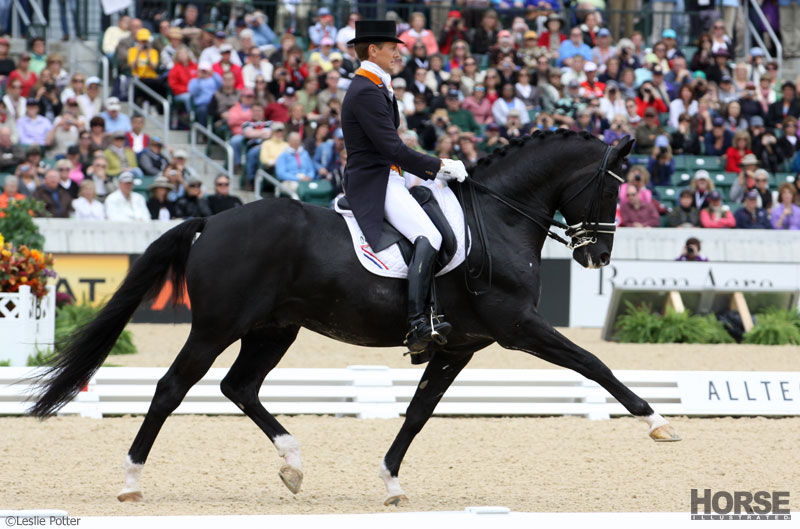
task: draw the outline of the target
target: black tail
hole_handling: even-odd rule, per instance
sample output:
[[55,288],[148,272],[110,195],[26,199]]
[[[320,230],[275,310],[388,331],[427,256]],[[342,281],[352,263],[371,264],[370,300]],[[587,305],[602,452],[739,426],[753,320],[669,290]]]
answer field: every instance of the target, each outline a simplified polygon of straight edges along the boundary
[[169,230],[150,245],[145,252],[135,263],[122,284],[105,307],[99,313],[96,318],[79,329],[66,340],[65,346],[54,362],[37,380],[38,398],[29,411],[34,416],[45,417],[51,414],[73,399],[80,389],[86,385],[105,359],[134,312],[143,300],[155,298],[168,276],[173,284],[173,301],[179,299],[183,293],[187,258],[196,233],[203,230],[206,219],[198,218],[189,220]]

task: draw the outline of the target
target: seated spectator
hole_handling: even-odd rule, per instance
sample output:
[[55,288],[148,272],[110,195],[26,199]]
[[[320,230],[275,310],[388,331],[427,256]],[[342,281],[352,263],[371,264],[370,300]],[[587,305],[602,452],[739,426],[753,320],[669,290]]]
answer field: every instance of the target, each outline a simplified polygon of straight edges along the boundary
[[[31,91],[32,97],[38,100],[41,115],[42,115],[52,122],[62,112],[64,105],[61,101],[58,93],[58,89],[52,81],[49,71],[45,70],[45,75],[41,77],[37,83]],[[68,101],[75,111],[76,98],[69,98]]]
[[[212,71],[211,63],[201,61],[198,66],[197,77],[189,81],[188,86],[188,91],[191,95],[196,114],[196,121],[204,126],[208,124],[209,106],[214,98],[217,91],[222,88],[223,84],[222,78]],[[233,84],[233,76],[229,77],[231,89]]]
[[116,51],[120,41],[130,36],[130,24],[131,18],[126,14],[121,14],[116,26],[110,26],[104,31],[101,47],[102,51],[110,60],[114,60]]
[[313,129],[301,103],[295,103],[290,109],[290,118],[286,123],[286,129],[287,135],[292,132],[297,132],[303,141],[309,135],[313,134]]
[[214,127],[218,129],[226,126],[230,109],[239,102],[242,92],[235,88],[235,75],[231,72],[227,72],[221,76],[222,80],[222,87],[214,93],[208,107],[209,116],[212,118]]
[[[166,95],[164,84],[159,78],[158,72],[159,64],[159,52],[150,44],[151,32],[143,27],[136,32],[136,44],[129,49],[127,55],[127,64],[133,77],[137,79],[155,92],[162,96]],[[143,91],[134,88],[134,99],[138,101],[147,101],[160,110],[158,101]]]
[[[180,172],[181,178],[185,181],[191,177],[198,177],[194,170],[187,165],[188,153],[182,149],[176,149],[173,155],[173,160],[171,165],[174,165],[176,169]],[[178,186],[176,186],[176,192],[181,193],[182,189]]]
[[480,158],[486,157],[486,153],[477,150],[474,136],[470,134],[461,134],[458,138],[458,144],[459,148],[458,159],[462,161],[467,167],[474,166]]
[[478,149],[489,154],[501,147],[508,144],[508,140],[500,135],[500,127],[494,122],[487,124],[485,131],[484,138],[482,142],[478,144]]
[[336,38],[337,32],[331,12],[327,7],[320,7],[317,12],[317,21],[314,25],[310,27],[308,31],[311,42],[315,47],[320,45],[321,41],[326,37],[335,40]]
[[769,173],[763,169],[757,169],[754,174],[754,182],[755,186],[754,189],[759,193],[758,202],[758,207],[762,208],[768,211],[771,210],[773,201],[772,192],[769,188]]
[[[344,149],[344,142],[342,128],[337,128],[333,134],[333,138],[325,141],[320,145],[316,146],[313,155],[312,160],[314,163],[317,174],[320,178],[329,178],[331,173],[340,163],[341,154]],[[318,126],[318,130],[321,128],[327,129],[327,125],[323,125]]]
[[288,134],[288,147],[279,155],[275,165],[275,173],[277,178],[281,181],[286,183],[290,190],[295,191],[298,189],[300,181],[306,181],[316,179],[316,171],[312,161],[307,152],[302,147],[299,134],[295,132]]
[[119,189],[109,194],[105,201],[106,217],[111,221],[150,221],[150,214],[143,196],[133,191],[134,181],[134,175],[129,171],[125,171],[120,174],[118,179],[119,185]]
[[714,185],[707,170],[700,170],[696,171],[690,184],[690,190],[693,192],[695,205],[701,211],[709,205],[708,202],[710,195],[714,190]]
[[675,228],[687,228],[700,227],[699,209],[694,205],[693,192],[689,189],[684,189],[680,191],[679,202],[668,215],[668,226]]
[[21,96],[27,98],[31,95],[31,91],[38,79],[37,74],[30,70],[31,57],[29,53],[24,52],[19,55],[16,69],[11,72],[8,77],[7,83],[11,83],[17,80],[21,82]]
[[768,126],[780,129],[785,118],[789,116],[800,118],[800,101],[796,96],[796,88],[794,83],[790,81],[785,81],[782,85],[781,90],[783,98],[769,105],[768,107],[766,119]]
[[226,175],[222,174],[215,179],[215,193],[207,197],[207,202],[212,214],[216,214],[229,209],[242,206],[243,204],[240,198],[230,194],[230,180]]
[[31,166],[34,172],[40,179],[43,178],[46,171],[50,166],[43,160],[42,147],[37,145],[30,145],[26,151],[26,158],[25,163]]
[[2,99],[7,121],[15,121],[25,115],[27,103],[26,98],[21,95],[22,91],[22,81],[18,80],[9,80],[6,86],[6,92]]
[[65,156],[68,147],[77,145],[79,137],[79,123],[75,115],[70,112],[65,111],[62,116],[57,117],[55,122],[46,135],[44,145],[49,146],[51,156]]
[[318,102],[319,80],[314,76],[309,76],[305,81],[302,89],[296,92],[296,96],[297,100],[295,105],[302,105],[304,115],[310,120],[315,120],[319,118],[318,107]]
[[17,130],[19,137],[19,143],[26,145],[31,145],[48,146],[47,137],[53,127],[51,122],[45,117],[40,115],[38,101],[32,98],[29,98],[26,105],[25,114],[17,120]]
[[173,99],[183,105],[188,109],[192,101],[192,95],[189,91],[189,84],[191,80],[198,77],[198,65],[191,58],[189,49],[182,45],[176,48],[173,65],[169,70],[167,82],[173,95]]
[[531,127],[530,123],[526,124],[522,123],[521,115],[518,109],[511,109],[508,113],[505,124],[500,127],[500,135],[509,141],[515,138],[519,138],[529,135]]
[[[477,135],[481,133],[481,129],[471,112],[460,107],[459,98],[459,91],[451,89],[446,95],[445,102],[448,116],[451,123],[458,126],[462,131],[471,133]],[[516,111],[519,118],[519,110],[515,108],[509,113]]]
[[[407,84],[405,80],[401,77],[395,77],[392,81],[392,86],[398,106],[398,111],[400,115],[401,125],[406,122],[406,117],[414,113],[414,96],[410,92],[406,90]],[[338,79],[338,72],[336,72]]]
[[170,27],[166,34],[168,44],[160,50],[160,67],[165,70],[171,71],[175,65],[178,48],[179,49],[184,46],[183,39],[183,35],[179,27]]
[[[326,107],[329,101],[335,98],[341,101],[343,100],[346,93],[346,90],[340,87],[341,74],[337,71],[334,70],[329,72],[325,75],[325,88],[318,93],[317,96],[318,109]],[[392,86],[396,89],[394,80]],[[398,105],[401,101],[401,98],[398,98]]]
[[225,74],[229,72],[233,75],[234,83],[234,88],[238,91],[244,88],[241,66],[233,62],[232,57],[234,55],[232,46],[226,42],[220,48],[220,53],[221,57],[219,61],[213,64],[212,68],[213,72],[224,78]]
[[679,116],[677,129],[671,133],[670,144],[674,154],[688,154],[697,155],[701,154],[699,137],[692,125],[692,119],[688,113],[684,113]]
[[771,209],[771,223],[774,229],[791,230],[800,230],[800,206],[795,204],[797,196],[797,189],[791,183],[785,182],[779,186],[778,195],[779,202]]
[[78,196],[72,203],[74,211],[73,218],[80,220],[106,220],[106,214],[104,205],[97,197],[94,182],[88,179],[80,183]]
[[661,97],[660,92],[656,89],[651,81],[645,81],[640,86],[635,100],[637,107],[637,112],[639,116],[644,117],[647,109],[654,109],[658,115],[659,114],[668,112],[668,107]]
[[131,119],[131,131],[126,133],[126,145],[132,149],[137,156],[145,150],[149,145],[150,138],[147,134],[143,132],[144,126],[144,117],[136,113]]
[[19,184],[18,191],[27,197],[31,197],[41,183],[35,167],[30,164],[27,161],[17,166],[14,176],[16,176]]
[[256,103],[252,105],[252,119],[242,124],[242,134],[244,138],[245,152],[245,173],[248,182],[253,182],[258,168],[259,158],[262,142],[270,137],[271,133],[268,122],[263,119],[264,108],[261,104]]
[[588,61],[583,66],[586,79],[580,84],[583,92],[582,96],[588,99],[600,98],[604,97],[606,84],[596,79],[598,67],[594,62]]
[[752,154],[750,134],[746,130],[736,131],[733,137],[731,147],[728,148],[725,154],[726,156],[726,160],[725,171],[730,172],[739,172],[742,159],[748,154]]
[[158,176],[149,187],[150,197],[147,201],[146,204],[152,220],[169,220],[175,217],[174,202],[170,201],[167,194],[175,188],[173,186],[165,176]]
[[738,209],[734,215],[736,228],[741,229],[773,229],[769,219],[769,215],[765,209],[758,206],[759,198],[759,193],[755,189],[750,191],[745,195],[744,206]]
[[700,219],[701,225],[705,228],[734,228],[736,225],[736,221],[728,206],[723,204],[721,194],[717,191],[710,191],[708,198],[708,205],[701,210],[700,215]]
[[558,58],[557,62],[558,66],[570,66],[572,58],[577,55],[582,56],[585,61],[592,61],[592,53],[591,49],[583,40],[583,33],[579,27],[575,26],[569,31],[569,40],[563,40],[560,45],[557,53]]
[[643,202],[640,200],[639,193],[633,186],[627,188],[626,193],[627,201],[619,205],[620,221],[620,227],[658,227],[660,223],[659,215],[657,207],[652,202]]
[[747,191],[752,190],[755,186],[755,175],[758,164],[758,161],[752,153],[744,157],[740,163],[740,170],[736,180],[733,183],[729,193],[730,200],[736,202],[742,202]]
[[655,146],[656,138],[667,134],[666,131],[660,124],[657,111],[653,108],[647,108],[644,112],[644,118],[640,124],[636,127],[635,137],[636,143],[635,150],[637,154],[650,154]]
[[76,73],[71,76],[68,86],[61,90],[60,97],[61,102],[65,104],[71,98],[77,99],[86,92],[86,77],[82,74]]
[[485,97],[486,93],[485,87],[482,83],[476,84],[472,92],[469,96],[465,97],[461,104],[462,108],[471,114],[479,125],[484,125],[493,122],[494,118],[492,112],[492,103]]
[[252,106],[254,99],[254,92],[250,89],[245,89],[241,91],[241,96],[238,102],[231,107],[226,113],[226,118],[227,124],[232,136],[229,140],[234,152],[234,162],[237,166],[241,165],[242,151],[242,147],[245,139],[242,133],[242,127],[245,122],[252,120]]
[[212,215],[208,202],[202,195],[202,184],[200,180],[195,177],[191,177],[186,180],[185,194],[175,201],[175,215],[177,218],[208,217]]
[[108,164],[104,156],[96,156],[92,163],[86,171],[85,179],[91,180],[94,184],[96,194],[102,202],[109,194],[117,189],[117,185],[110,176],[106,172]]
[[783,120],[783,126],[784,134],[776,143],[775,148],[779,161],[791,161],[800,148],[800,143],[797,136],[798,130],[798,119],[791,116],[789,116]]
[[93,117],[100,114],[102,107],[101,80],[95,76],[87,78],[87,84],[86,93],[78,95],[76,99],[82,116],[85,122],[89,122]]
[[513,109],[519,111],[521,123],[524,125],[530,123],[530,117],[524,103],[515,96],[515,89],[513,84],[507,83],[501,88],[501,98],[494,102],[492,106],[492,112],[495,122],[502,126],[505,125],[509,112]]
[[267,83],[272,81],[273,76],[274,66],[269,61],[264,58],[261,50],[254,46],[249,49],[247,62],[242,68],[242,75],[244,86],[251,89],[255,90],[256,86],[256,77],[260,74]]
[[107,171],[108,176],[115,177],[124,172],[129,172],[132,174],[138,173],[137,177],[142,175],[141,170],[139,169],[135,154],[130,147],[125,146],[126,137],[124,132],[119,131],[112,133],[112,139],[110,145],[104,152],[104,156],[108,163]]
[[99,115],[104,119],[105,128],[105,132],[110,133],[118,132],[127,133],[132,129],[131,120],[126,114],[120,112],[121,108],[118,97],[110,97],[106,102],[106,110]]
[[[223,58],[222,48],[231,45],[226,42],[227,36],[224,31],[217,31],[213,33],[213,44],[204,48],[198,59],[199,62],[208,62],[213,65],[220,62]],[[238,54],[231,53],[229,59],[230,64],[232,64],[241,67],[241,62]],[[229,69],[223,69],[223,71],[229,71]],[[217,71],[217,73],[221,76],[221,72]]]
[[649,187],[650,181],[650,175],[647,169],[641,165],[634,165],[628,171],[626,178],[626,182],[621,185],[619,191],[619,204],[627,203],[627,195],[629,188],[637,189],[641,203],[650,202],[653,200],[652,192]]
[[668,123],[671,128],[678,128],[680,115],[687,114],[691,117],[697,115],[698,111],[698,102],[691,84],[682,84],[679,90],[679,97],[673,100],[669,105],[670,116]]
[[68,192],[73,200],[77,198],[79,189],[79,185],[69,177],[72,170],[72,164],[67,160],[62,158],[56,162],[55,167],[59,177],[59,185]]
[[616,115],[623,115],[626,113],[625,102],[619,91],[616,81],[612,81],[607,83],[604,96],[601,97],[600,102],[600,108],[607,121],[612,122]]
[[436,37],[432,31],[426,28],[426,16],[421,12],[413,12],[409,20],[411,27],[400,35],[399,38],[403,43],[400,47],[403,54],[408,55],[416,42],[420,42],[425,45],[428,57],[439,53],[439,48]]
[[69,162],[70,166],[69,179],[76,183],[80,184],[85,177],[82,165],[80,159],[80,152],[77,145],[71,145],[67,150],[65,159]]
[[296,101],[295,90],[292,86],[288,86],[286,89],[283,97],[268,104],[265,110],[265,119],[272,121],[279,121],[285,123],[289,121],[290,115],[289,109],[294,102]]
[[16,66],[13,60],[9,58],[10,43],[8,39],[4,37],[0,37],[0,82],[5,82],[9,74],[14,70]]
[[708,259],[700,254],[701,248],[700,242],[696,237],[692,237],[687,240],[680,256],[675,261],[685,261],[708,262]]
[[90,139],[90,151],[103,150],[110,144],[110,135],[105,132],[105,121],[103,117],[98,115],[92,118],[89,123]]
[[334,53],[341,55],[338,51],[334,52],[334,40],[328,37],[324,37],[321,41],[318,49],[311,52],[309,56],[308,63],[310,73],[309,77],[317,79],[317,75],[321,75],[334,69],[332,59]]
[[708,156],[723,156],[732,145],[733,134],[726,126],[724,118],[720,117],[715,117],[712,122],[713,128],[705,134],[705,154]]
[[94,157],[94,152],[91,148],[91,138],[89,130],[82,130],[79,134],[78,144],[76,145],[78,158],[81,170],[85,173],[89,166],[90,167]]
[[149,142],[147,148],[142,151],[138,158],[139,167],[144,175],[150,177],[159,175],[163,173],[170,161],[163,155],[163,144],[160,138],[154,136]]
[[14,175],[7,175],[3,183],[3,191],[0,195],[0,210],[7,208],[10,202],[26,199],[26,195],[19,192],[19,179]]
[[12,136],[11,129],[4,125],[0,127],[0,172],[7,173],[13,172],[17,165],[23,162],[25,158],[25,152],[21,145],[15,145],[12,141]]
[[672,152],[667,136],[657,136],[655,146],[648,160],[648,164],[647,168],[651,175],[651,181],[654,186],[666,186],[670,185],[672,176],[675,168],[675,163],[672,156]]
[[55,169],[49,169],[45,172],[42,185],[36,188],[32,196],[35,199],[44,202],[45,211],[49,216],[59,218],[68,218],[72,209],[71,207],[72,197],[68,191],[59,184],[59,172]]

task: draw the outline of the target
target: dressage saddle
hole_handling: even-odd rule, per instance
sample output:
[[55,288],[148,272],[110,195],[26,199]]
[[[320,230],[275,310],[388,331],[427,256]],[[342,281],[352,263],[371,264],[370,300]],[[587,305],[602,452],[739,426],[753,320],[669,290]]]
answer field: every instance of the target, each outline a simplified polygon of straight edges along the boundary
[[[443,268],[451,261],[457,250],[457,239],[441,208],[430,189],[424,186],[414,186],[409,189],[410,194],[422,207],[442,236],[442,244],[438,253],[436,267],[437,272]],[[378,243],[371,249],[377,253],[397,243],[406,265],[410,263],[413,253],[413,244],[407,239],[392,225],[384,219],[381,235]],[[346,196],[342,196],[337,201],[338,208],[342,210],[351,210]]]

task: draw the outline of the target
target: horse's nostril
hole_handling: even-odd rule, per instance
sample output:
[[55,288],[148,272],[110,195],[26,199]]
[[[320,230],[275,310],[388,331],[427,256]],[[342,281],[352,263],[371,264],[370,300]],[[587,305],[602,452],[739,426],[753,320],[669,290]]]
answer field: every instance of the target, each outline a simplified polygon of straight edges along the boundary
[[602,266],[607,266],[610,262],[610,254],[608,253],[602,253],[600,257],[600,262]]

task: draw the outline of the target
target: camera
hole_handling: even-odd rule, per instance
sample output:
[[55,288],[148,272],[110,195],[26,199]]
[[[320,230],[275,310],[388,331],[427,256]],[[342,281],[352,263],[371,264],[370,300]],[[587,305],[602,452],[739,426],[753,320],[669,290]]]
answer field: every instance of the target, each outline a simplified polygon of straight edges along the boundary
[[642,180],[642,178],[641,174],[637,173],[634,176],[634,180],[637,181],[637,182]]
[[688,245],[686,248],[687,255],[694,255],[696,252],[696,250],[694,246],[692,245]]

